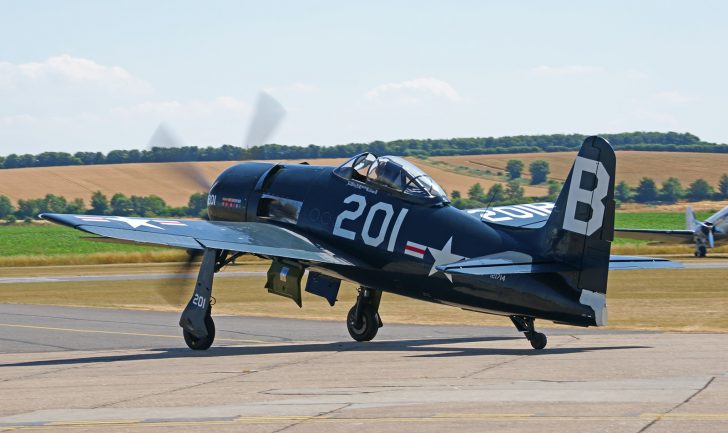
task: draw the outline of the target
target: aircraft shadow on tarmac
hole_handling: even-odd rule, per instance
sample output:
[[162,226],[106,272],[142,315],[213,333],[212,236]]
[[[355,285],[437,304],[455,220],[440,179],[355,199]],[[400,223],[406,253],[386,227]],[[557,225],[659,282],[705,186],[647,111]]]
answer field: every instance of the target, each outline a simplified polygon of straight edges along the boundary
[[651,347],[633,345],[567,348],[568,347],[556,347],[537,351],[530,348],[515,349],[450,346],[456,344],[522,339],[521,337],[468,337],[460,338],[414,339],[363,343],[349,342],[314,343],[237,346],[218,346],[205,351],[192,351],[186,348],[172,348],[146,349],[141,353],[121,355],[95,356],[67,359],[29,361],[16,363],[0,364],[0,367],[41,366],[54,366],[93,363],[150,360],[203,357],[242,356],[298,353],[362,351],[371,352],[407,352],[415,354],[407,356],[427,358],[500,355],[543,356],[610,350],[645,349]]

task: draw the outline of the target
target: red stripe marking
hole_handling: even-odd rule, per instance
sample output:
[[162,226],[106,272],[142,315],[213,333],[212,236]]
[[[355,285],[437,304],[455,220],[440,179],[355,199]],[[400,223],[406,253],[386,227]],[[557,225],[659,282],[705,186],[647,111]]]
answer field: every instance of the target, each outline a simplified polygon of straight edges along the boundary
[[420,254],[424,254],[425,253],[425,249],[421,249],[410,245],[406,245],[405,248],[405,250],[407,250],[415,252]]

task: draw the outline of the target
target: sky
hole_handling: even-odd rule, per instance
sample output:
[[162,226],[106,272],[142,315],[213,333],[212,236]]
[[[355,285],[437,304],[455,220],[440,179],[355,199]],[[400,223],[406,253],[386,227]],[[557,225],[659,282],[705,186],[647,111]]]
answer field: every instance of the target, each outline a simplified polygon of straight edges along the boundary
[[288,114],[270,141],[290,145],[326,145],[406,138],[439,138],[564,133],[596,134],[635,131],[672,131],[692,133],[709,142],[728,143],[728,25],[728,2],[722,1],[375,1],[84,1],[0,0],[0,155],[49,151],[102,151],[146,148],[156,127],[163,121],[193,146],[242,145],[258,92],[264,90],[282,102]]

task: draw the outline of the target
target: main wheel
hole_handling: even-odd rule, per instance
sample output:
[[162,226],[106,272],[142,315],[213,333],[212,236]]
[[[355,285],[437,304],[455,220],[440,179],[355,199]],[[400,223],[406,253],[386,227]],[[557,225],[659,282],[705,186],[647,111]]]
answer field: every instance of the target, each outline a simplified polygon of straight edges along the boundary
[[367,305],[363,306],[361,322],[357,328],[356,321],[356,305],[350,309],[347,316],[347,328],[350,335],[354,340],[360,342],[372,340],[377,334],[379,326],[379,322],[376,311],[372,307]]
[[189,348],[193,350],[206,350],[212,346],[215,336],[215,327],[214,322],[210,314],[206,315],[204,322],[208,333],[207,337],[199,338],[190,333],[186,330],[183,330],[184,339]]
[[707,253],[707,249],[705,246],[701,246],[699,247],[698,248],[698,257],[705,257]]
[[535,332],[528,337],[529,341],[534,349],[540,350],[546,347],[547,343],[547,339],[546,335],[542,333]]

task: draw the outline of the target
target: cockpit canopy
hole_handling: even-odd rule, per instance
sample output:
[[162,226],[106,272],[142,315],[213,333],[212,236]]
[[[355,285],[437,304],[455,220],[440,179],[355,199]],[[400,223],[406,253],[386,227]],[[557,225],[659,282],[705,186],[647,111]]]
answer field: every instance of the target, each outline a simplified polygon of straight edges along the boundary
[[363,153],[354,157],[334,170],[334,174],[346,180],[353,180],[365,183],[377,189],[384,189],[400,193],[406,198],[444,202],[449,202],[443,189],[431,178],[413,164],[402,158],[394,156],[387,156],[377,157],[370,153]]

